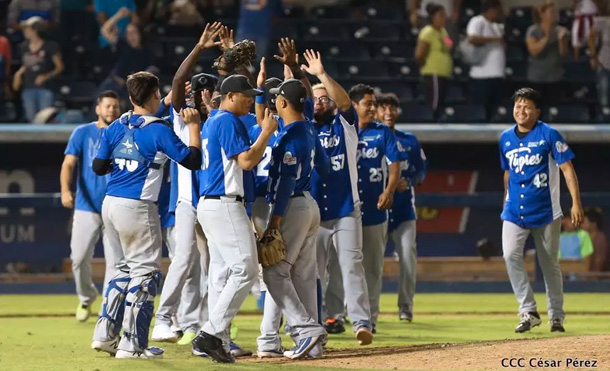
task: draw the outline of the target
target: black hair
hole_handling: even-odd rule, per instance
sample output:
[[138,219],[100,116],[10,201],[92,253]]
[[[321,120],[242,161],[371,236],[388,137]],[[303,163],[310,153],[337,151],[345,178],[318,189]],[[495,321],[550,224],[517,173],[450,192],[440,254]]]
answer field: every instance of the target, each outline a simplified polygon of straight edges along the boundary
[[595,224],[596,225],[598,230],[601,230],[603,227],[603,219],[601,211],[597,208],[588,208],[585,212],[586,217],[590,222]]
[[140,71],[142,72],[137,72],[128,76],[126,83],[128,93],[134,104],[142,107],[159,88],[159,78],[150,72]]
[[376,95],[376,99],[378,106],[379,106],[389,105],[395,107],[399,107],[400,104],[399,99],[396,94],[392,93],[383,93]]
[[483,0],[482,5],[482,12],[484,13],[489,10],[496,8],[501,8],[502,6],[502,4],[500,0]]
[[541,108],[540,107],[541,99],[541,94],[537,91],[531,88],[526,87],[518,89],[512,96],[513,103],[520,99],[524,99],[532,101],[537,109]]
[[427,14],[430,20],[439,12],[445,9],[444,8],[442,5],[435,3],[429,3],[428,5],[427,3],[426,10]]
[[374,95],[374,88],[369,85],[363,84],[361,83],[354,86],[350,89],[348,93],[351,101],[356,102],[358,102],[363,99],[365,95],[369,94],[370,95]]
[[104,98],[110,98],[114,99],[119,100],[119,96],[118,95],[115,91],[111,90],[106,90],[99,94],[97,98],[97,104],[100,104]]

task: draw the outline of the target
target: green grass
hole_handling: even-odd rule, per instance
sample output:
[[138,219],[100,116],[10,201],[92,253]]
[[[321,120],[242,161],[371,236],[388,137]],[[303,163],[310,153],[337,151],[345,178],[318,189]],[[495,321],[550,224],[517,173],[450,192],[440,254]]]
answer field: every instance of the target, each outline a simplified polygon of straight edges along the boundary
[[[94,326],[93,320],[83,324],[76,322],[72,316],[76,303],[76,297],[67,295],[2,295],[0,301],[0,370],[70,370],[99,371],[131,369],[136,370],[192,370],[196,369],[219,370],[234,368],[241,370],[277,370],[280,365],[239,362],[234,365],[218,365],[206,360],[190,356],[190,348],[173,344],[163,344],[166,351],[164,360],[146,361],[120,361],[92,351],[89,347]],[[437,343],[447,343],[524,338],[538,338],[595,334],[606,334],[610,332],[610,294],[566,294],[566,310],[568,314],[565,334],[551,334],[547,323],[525,335],[515,334],[512,330],[518,320],[516,315],[517,305],[513,296],[508,294],[421,294],[416,297],[415,322],[411,324],[400,323],[395,312],[396,295],[387,294],[382,296],[382,314],[374,346],[398,346]],[[239,329],[237,340],[239,344],[255,351],[255,340],[259,333],[260,314],[255,314],[255,301],[250,297],[243,306],[244,313],[234,320]],[[329,348],[350,348],[357,347],[353,334],[349,331],[341,335],[330,335]],[[293,370],[313,369],[306,365],[295,363],[283,364]],[[541,311],[546,311],[544,296],[537,296]],[[63,315],[63,317],[32,317],[32,315]],[[290,345],[289,338],[284,338],[285,345]],[[316,368],[323,371],[329,368]]]

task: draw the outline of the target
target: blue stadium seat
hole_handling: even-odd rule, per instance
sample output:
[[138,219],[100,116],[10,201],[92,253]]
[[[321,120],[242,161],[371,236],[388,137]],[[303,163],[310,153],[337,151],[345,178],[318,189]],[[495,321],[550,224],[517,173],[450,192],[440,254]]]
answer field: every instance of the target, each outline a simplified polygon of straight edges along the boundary
[[526,60],[526,51],[525,51],[523,46],[521,45],[509,45],[506,51],[506,60],[508,63],[517,62],[521,62]]
[[523,32],[530,26],[534,23],[533,16],[532,7],[515,7],[510,10],[510,15],[506,19],[506,24],[511,26],[513,28],[517,28]]
[[388,78],[389,76],[387,69],[379,65],[379,63],[375,62],[353,61],[355,62],[338,62],[337,65],[339,71],[339,75],[344,78],[358,79],[375,78]]
[[349,27],[344,24],[333,22],[317,22],[315,23],[309,24],[302,26],[301,31],[304,40],[331,41],[346,41],[350,39]]
[[432,110],[429,106],[420,104],[412,104],[409,103],[405,104],[401,104],[400,115],[398,121],[406,123],[427,123],[434,122],[434,114]]
[[[215,7],[210,11],[206,12],[205,16],[208,20],[235,19],[239,19],[239,7],[235,6],[229,6],[225,7]],[[224,21],[223,24],[227,24]]]
[[179,65],[185,58],[190,52],[196,44],[198,40],[190,38],[181,38],[179,39],[173,39],[164,41],[164,54],[166,58],[171,61],[173,65]]
[[354,47],[353,42],[332,42],[327,44],[327,56],[334,59],[338,61],[369,61],[371,58],[368,48],[358,47]]
[[61,100],[65,102],[67,108],[78,108],[91,105],[95,100],[95,95],[98,87],[96,83],[89,81],[83,81],[73,80],[61,85],[59,91],[61,96]]
[[459,81],[467,81],[469,80],[469,76],[470,66],[466,64],[460,62],[454,59],[453,74],[454,80]]
[[18,117],[16,109],[13,103],[13,102],[6,101],[0,103],[0,123],[14,122],[16,121]]
[[285,4],[287,5],[283,5],[282,13],[284,18],[298,19],[302,19],[306,18],[306,14],[304,8],[294,5],[289,5]]
[[[299,39],[299,30],[298,26],[293,19],[279,19],[272,22],[271,38],[275,43],[281,38],[288,37],[295,40],[295,41]],[[273,45],[270,46],[273,47]]]
[[401,7],[381,4],[374,2],[370,3],[359,8],[359,15],[363,16],[370,20],[388,20],[399,21],[405,19],[404,9]]
[[388,71],[392,77],[401,77],[405,79],[419,79],[420,73],[420,68],[417,62],[413,60],[409,60],[402,62],[385,62],[388,66]]
[[370,43],[371,49],[373,53],[374,58],[379,59],[394,59],[398,58],[405,59],[410,59],[414,58],[415,45],[406,44],[403,42],[381,41],[383,42],[374,42]]
[[480,2],[475,3],[477,4],[466,4],[462,6],[462,7],[459,24],[459,28],[463,30],[466,29],[467,25],[471,18],[481,13],[480,8],[481,8],[480,3]]
[[483,123],[487,121],[485,108],[482,105],[460,104],[446,106],[443,113],[445,117],[444,121],[451,123]]
[[507,104],[495,107],[491,113],[491,123],[510,123],[514,122],[513,113],[513,107]]
[[196,26],[184,26],[174,25],[168,24],[165,28],[164,36],[174,38],[189,38],[195,35],[201,35],[202,31],[203,31],[204,27],[200,25]]
[[413,90],[411,86],[403,82],[377,82],[370,84],[376,89],[376,93],[382,92],[383,93],[392,93],[396,94],[401,102],[412,102],[415,98]]
[[588,61],[570,61],[563,64],[565,72],[564,77],[565,80],[582,81],[594,81],[596,77],[594,71],[592,70]]
[[319,19],[341,19],[343,20],[351,18],[351,14],[352,12],[350,7],[346,6],[337,6],[332,5],[328,6],[317,6],[311,9],[311,13],[314,18]]
[[367,41],[399,41],[403,32],[403,28],[401,25],[393,23],[375,22],[371,22],[367,24],[359,24],[352,26],[351,33],[355,39]]
[[507,63],[506,70],[506,75],[507,79],[515,81],[521,81],[526,79],[527,73],[527,62],[513,62]]
[[556,123],[587,123],[591,121],[591,117],[588,105],[582,104],[563,104],[561,105],[553,106],[549,107],[546,111],[546,116],[549,122]]
[[447,90],[445,100],[446,103],[462,103],[466,100],[463,87],[462,86],[458,84],[454,84],[451,83],[447,86]]
[[610,124],[610,107],[597,107],[596,110],[596,121],[599,123]]

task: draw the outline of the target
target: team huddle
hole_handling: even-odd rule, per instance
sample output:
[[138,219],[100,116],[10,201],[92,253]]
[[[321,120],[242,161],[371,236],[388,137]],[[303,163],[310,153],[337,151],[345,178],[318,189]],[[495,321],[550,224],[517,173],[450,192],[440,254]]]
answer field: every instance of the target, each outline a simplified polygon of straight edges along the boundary
[[[391,237],[400,260],[399,319],[412,321],[416,271],[416,219],[413,187],[423,183],[426,173],[426,158],[415,136],[395,129],[399,102],[394,93],[376,94],[372,87],[359,83],[346,92],[325,70],[320,53],[309,49],[301,54],[302,66],[293,40],[281,39],[276,60],[284,65],[284,76],[268,76],[263,57],[256,80],[245,65],[221,57],[216,64],[218,76],[202,73],[191,76],[203,50],[218,47],[226,53],[236,46],[230,30],[218,23],[207,25],[199,41],[180,66],[173,79],[171,92],[162,99],[157,76],[142,71],[130,75],[126,83],[133,109],[119,117],[117,94],[108,91],[98,97],[98,121],[76,129],[69,142],[61,176],[63,205],[75,208],[71,249],[78,299],[77,320],[86,321],[98,293],[91,279],[92,248],[103,234],[106,263],[102,308],[95,327],[92,348],[120,358],[162,358],[164,349],[149,346],[149,329],[154,315],[153,341],[193,345],[193,354],[225,363],[235,362],[235,357],[252,355],[231,340],[231,322],[254,285],[260,288],[265,304],[257,346],[258,357],[321,358],[330,333],[343,332],[348,315],[359,345],[371,345],[378,323],[384,256],[387,241]],[[163,241],[168,247],[171,264],[161,290],[161,253]],[[571,159],[566,144],[552,152],[561,164]],[[79,163],[76,201],[70,191],[72,172]],[[288,351],[281,342],[280,331],[288,331],[295,344]],[[154,313],[154,299],[160,294],[160,306]],[[521,314],[535,311],[535,303],[526,307]],[[307,75],[315,76],[320,82],[312,86]],[[508,174],[514,165],[503,161]],[[521,222],[523,232],[530,228]]]

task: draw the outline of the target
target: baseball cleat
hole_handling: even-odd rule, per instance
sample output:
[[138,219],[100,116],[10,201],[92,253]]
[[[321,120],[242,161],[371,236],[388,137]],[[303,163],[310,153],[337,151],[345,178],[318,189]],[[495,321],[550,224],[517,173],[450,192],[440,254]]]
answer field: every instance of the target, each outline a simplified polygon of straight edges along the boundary
[[309,352],[305,358],[308,359],[316,359],[323,358],[323,347],[321,343],[321,341],[319,341]]
[[346,331],[344,325],[342,321],[334,318],[333,317],[329,317],[324,323],[324,327],[328,333],[333,334],[338,334],[343,333]]
[[230,344],[230,353],[235,357],[245,357],[252,356],[253,352],[242,348],[235,343],[236,342],[231,341]]
[[176,343],[179,338],[177,334],[171,330],[170,325],[159,323],[154,326],[151,339],[155,342],[163,342]]
[[359,342],[359,345],[368,345],[372,343],[373,339],[373,334],[371,330],[368,326],[364,325],[359,327],[356,331],[356,337]]
[[516,333],[523,333],[528,331],[532,328],[541,325],[541,320],[539,314],[536,312],[525,313],[521,314],[521,320],[515,330]]
[[190,345],[192,341],[196,336],[196,333],[191,331],[186,331],[177,343],[179,345]]
[[132,351],[118,350],[114,358],[121,359],[159,359],[163,358],[164,351],[162,348],[154,347],[149,347],[140,351]]
[[413,315],[411,311],[406,309],[404,309],[399,312],[399,320],[403,321],[412,322],[413,318]]
[[559,318],[556,318],[551,321],[551,332],[565,332],[565,328],[563,326],[563,320]]
[[226,351],[223,345],[222,340],[214,336],[202,331],[200,331],[198,335],[192,340],[192,345],[200,351],[206,353],[214,360],[221,363],[234,363],[235,359],[233,355]]
[[75,314],[76,320],[80,322],[84,322],[88,320],[91,314],[91,311],[90,306],[81,304],[79,303]]
[[291,359],[300,359],[306,356],[309,352],[318,342],[321,336],[316,336],[312,337],[305,337],[300,339],[299,343],[294,349],[288,350],[284,352],[284,357]]
[[208,358],[209,356],[208,354],[202,351],[195,346],[193,346],[192,351],[192,355],[204,358]]
[[107,341],[100,341],[94,340],[91,345],[91,348],[99,352],[105,352],[113,356],[117,353],[117,349],[120,338],[120,337],[115,338],[115,339]]
[[262,351],[261,350],[257,351],[257,354],[258,358],[274,358],[283,357],[284,355],[285,350],[282,346],[278,349]]

